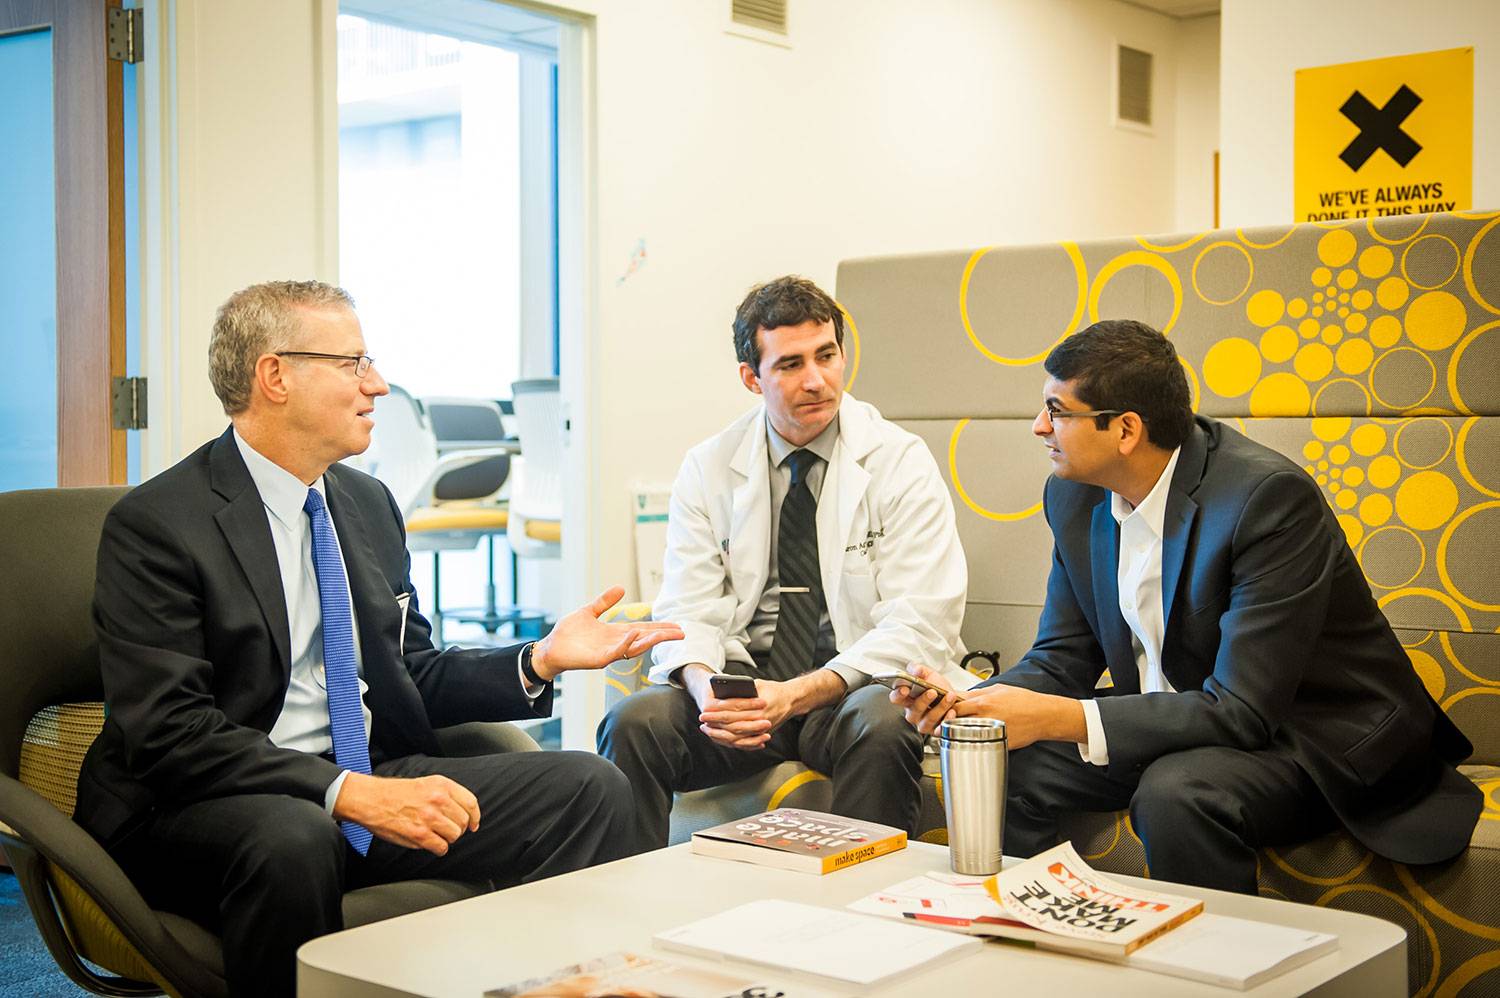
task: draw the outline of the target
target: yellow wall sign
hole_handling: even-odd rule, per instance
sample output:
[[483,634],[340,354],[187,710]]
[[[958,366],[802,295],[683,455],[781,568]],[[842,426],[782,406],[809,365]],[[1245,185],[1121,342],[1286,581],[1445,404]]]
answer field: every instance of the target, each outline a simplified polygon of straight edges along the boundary
[[1294,210],[1296,221],[1352,219],[1471,208],[1473,161],[1473,51],[1470,47],[1297,70],[1295,94]]

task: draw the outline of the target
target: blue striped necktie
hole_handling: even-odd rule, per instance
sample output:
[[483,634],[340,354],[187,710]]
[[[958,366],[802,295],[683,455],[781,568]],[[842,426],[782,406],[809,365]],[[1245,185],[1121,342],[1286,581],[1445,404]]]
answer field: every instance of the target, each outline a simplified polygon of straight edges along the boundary
[[791,471],[791,486],[781,506],[778,529],[777,556],[780,593],[777,623],[765,672],[766,678],[781,681],[789,680],[811,669],[816,640],[825,605],[819,562],[816,526],[816,502],[806,481],[807,474],[819,459],[811,450],[798,449],[784,459]]
[[[312,531],[312,553],[319,593],[326,688],[336,764],[343,769],[364,774],[372,773],[368,742],[366,737],[354,648],[353,622],[349,592],[336,538],[323,496],[310,487],[303,509],[309,515]],[[372,832],[352,821],[340,821],[342,833],[360,855],[366,855],[372,840]]]

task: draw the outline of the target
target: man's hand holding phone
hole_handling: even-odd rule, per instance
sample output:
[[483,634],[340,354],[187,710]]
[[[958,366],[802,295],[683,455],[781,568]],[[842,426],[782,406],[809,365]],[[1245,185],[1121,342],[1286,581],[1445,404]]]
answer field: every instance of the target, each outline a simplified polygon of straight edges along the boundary
[[934,734],[941,722],[954,715],[954,707],[964,695],[955,690],[950,682],[936,670],[926,666],[914,664],[904,672],[883,673],[872,678],[891,688],[890,701],[904,711],[906,720],[924,734]]
[[[706,665],[690,664],[682,669],[680,679],[698,706],[701,731],[713,741],[724,746],[752,752],[764,747],[774,726],[767,716],[768,703],[759,681],[749,677],[713,673]],[[766,683],[768,687],[778,684]]]

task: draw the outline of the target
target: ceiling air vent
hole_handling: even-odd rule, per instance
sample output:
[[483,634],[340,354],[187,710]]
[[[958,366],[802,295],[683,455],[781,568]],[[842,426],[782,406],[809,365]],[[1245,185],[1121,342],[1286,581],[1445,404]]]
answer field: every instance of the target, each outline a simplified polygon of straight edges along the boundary
[[731,0],[731,21],[735,24],[764,31],[785,35],[787,31],[787,0]]
[[1151,53],[1119,44],[1117,48],[1117,98],[1116,115],[1119,122],[1151,127],[1152,123],[1152,67],[1153,57]]

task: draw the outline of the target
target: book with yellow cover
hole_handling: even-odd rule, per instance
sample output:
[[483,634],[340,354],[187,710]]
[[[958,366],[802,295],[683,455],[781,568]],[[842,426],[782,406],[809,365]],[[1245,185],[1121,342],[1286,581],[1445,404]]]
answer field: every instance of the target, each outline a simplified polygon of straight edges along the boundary
[[808,810],[782,808],[726,823],[692,834],[692,851],[696,854],[735,860],[802,872],[824,874],[906,848],[907,833],[894,827]]

